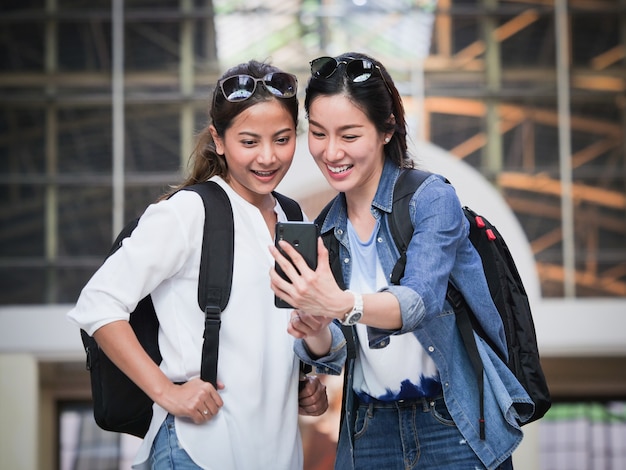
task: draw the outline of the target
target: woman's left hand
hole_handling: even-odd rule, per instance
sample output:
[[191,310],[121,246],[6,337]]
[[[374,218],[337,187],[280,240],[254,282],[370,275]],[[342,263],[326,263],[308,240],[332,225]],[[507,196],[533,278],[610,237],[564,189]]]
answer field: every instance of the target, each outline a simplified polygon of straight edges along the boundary
[[291,318],[288,327],[288,333],[294,337],[304,339],[319,335],[321,333],[326,330],[328,325],[332,322],[332,318],[319,316],[314,316],[298,310],[294,310],[291,314]]

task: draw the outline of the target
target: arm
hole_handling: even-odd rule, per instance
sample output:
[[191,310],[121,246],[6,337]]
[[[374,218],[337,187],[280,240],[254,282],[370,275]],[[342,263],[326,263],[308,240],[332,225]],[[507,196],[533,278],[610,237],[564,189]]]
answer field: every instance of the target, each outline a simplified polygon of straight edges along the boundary
[[[222,400],[217,391],[210,383],[198,379],[194,379],[182,385],[176,385],[169,380],[143,349],[137,339],[128,321],[121,320],[104,325],[94,333],[94,337],[102,349],[115,365],[121,370],[154,401],[175,416],[188,417],[198,424],[204,422],[217,413],[223,404]],[[218,388],[222,389],[224,385],[218,384]]]

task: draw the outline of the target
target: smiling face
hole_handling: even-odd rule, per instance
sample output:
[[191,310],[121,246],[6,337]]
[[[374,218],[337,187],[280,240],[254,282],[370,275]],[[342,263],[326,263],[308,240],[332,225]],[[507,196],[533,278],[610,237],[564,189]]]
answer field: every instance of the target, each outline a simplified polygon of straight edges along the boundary
[[366,114],[343,94],[329,96],[319,95],[310,104],[308,115],[309,120],[308,143],[310,152],[318,166],[331,186],[339,192],[345,192],[348,197],[358,194],[373,198],[376,191],[384,163],[384,147],[386,134],[378,131]]
[[287,172],[293,160],[296,142],[296,129],[293,117],[275,98],[253,105],[245,110],[235,118],[222,137],[218,136],[215,128],[211,128],[217,152],[224,155],[228,166],[228,182],[233,189],[246,200],[259,208],[268,203],[268,195],[275,189]]

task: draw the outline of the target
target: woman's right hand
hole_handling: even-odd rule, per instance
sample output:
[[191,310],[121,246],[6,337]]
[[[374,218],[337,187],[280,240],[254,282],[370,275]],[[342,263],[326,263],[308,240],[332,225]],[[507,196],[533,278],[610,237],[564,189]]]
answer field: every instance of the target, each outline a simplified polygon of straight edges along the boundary
[[181,385],[173,384],[171,388],[163,395],[163,399],[158,399],[158,404],[171,414],[178,417],[185,417],[191,419],[194,423],[199,424],[203,423],[209,420],[218,413],[224,402],[217,391],[224,389],[224,385],[218,381],[217,390],[211,383],[203,381],[199,378],[194,378]]
[[352,308],[354,301],[352,294],[341,289],[336,282],[328,261],[328,252],[323,243],[321,237],[318,237],[318,259],[316,271],[311,270],[301,255],[287,242],[281,241],[280,246],[293,262],[293,264],[286,258],[274,246],[270,246],[270,250],[273,257],[291,282],[284,280],[273,268],[270,273],[271,287],[275,294],[298,309],[314,316],[342,319],[348,311]]

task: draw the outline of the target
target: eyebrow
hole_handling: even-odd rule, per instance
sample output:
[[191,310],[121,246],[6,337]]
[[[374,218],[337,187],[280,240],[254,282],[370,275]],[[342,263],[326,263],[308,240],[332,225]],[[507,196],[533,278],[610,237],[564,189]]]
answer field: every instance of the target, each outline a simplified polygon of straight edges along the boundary
[[[338,129],[341,131],[345,131],[358,128],[363,128],[364,126],[360,124],[349,124],[347,125],[342,126]],[[309,123],[322,128],[326,128],[325,127],[316,121],[314,120],[309,119]]]
[[[248,136],[258,138],[260,137],[260,135],[250,131],[242,131],[237,134],[240,136]],[[293,132],[294,130],[293,128],[289,127],[288,127],[278,131],[273,134],[274,137],[287,132]]]

